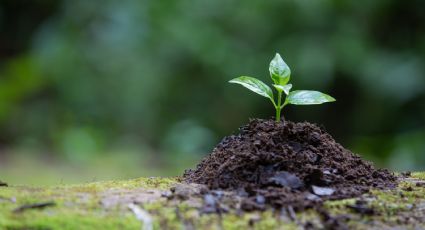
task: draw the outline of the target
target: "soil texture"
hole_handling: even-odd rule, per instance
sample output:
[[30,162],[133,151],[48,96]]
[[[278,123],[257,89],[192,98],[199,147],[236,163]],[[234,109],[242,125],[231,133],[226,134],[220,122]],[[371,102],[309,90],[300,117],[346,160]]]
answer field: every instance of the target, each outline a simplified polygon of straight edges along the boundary
[[384,169],[377,169],[369,162],[364,160],[359,156],[346,149],[335,141],[323,128],[307,122],[297,123],[288,121],[278,122],[271,120],[252,119],[246,126],[241,127],[239,134],[226,137],[215,147],[213,151],[200,162],[194,170],[187,170],[183,177],[185,182],[206,185],[211,191],[233,191],[235,195],[242,199],[240,208],[244,210],[264,209],[268,206],[275,208],[292,207],[296,210],[312,207],[319,205],[325,200],[355,197],[367,192],[372,188],[379,189],[394,188],[397,184],[397,177],[389,171]]

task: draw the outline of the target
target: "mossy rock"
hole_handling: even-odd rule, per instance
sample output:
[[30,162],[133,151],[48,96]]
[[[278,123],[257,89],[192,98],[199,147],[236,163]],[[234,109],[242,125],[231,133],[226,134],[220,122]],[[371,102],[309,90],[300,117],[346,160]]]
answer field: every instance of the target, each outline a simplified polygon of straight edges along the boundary
[[[341,220],[344,226],[338,226],[353,229],[380,229],[402,227],[402,228],[425,229],[425,189],[424,185],[425,173],[416,172],[400,183],[397,189],[386,191],[375,190],[362,196],[367,201],[366,210],[372,209],[374,213],[366,213],[352,208],[357,199],[349,199],[325,202],[323,208],[329,216],[325,216],[319,211],[307,210],[284,216],[281,211],[272,211],[241,213],[232,210],[224,214],[204,214],[199,211],[200,203],[190,199],[185,201],[170,200],[162,196],[174,185],[180,183],[178,178],[143,178],[119,181],[110,181],[73,185],[63,185],[51,187],[33,187],[9,185],[9,187],[0,187],[0,229],[139,229],[143,229],[143,222],[137,218],[136,211],[129,208],[129,204],[135,203],[151,217],[152,223],[145,224],[144,228],[149,229],[150,225],[154,229],[298,229],[308,226],[315,228],[327,228],[336,226],[332,221]],[[26,208],[21,206],[31,204],[42,204],[50,201],[46,207]]]

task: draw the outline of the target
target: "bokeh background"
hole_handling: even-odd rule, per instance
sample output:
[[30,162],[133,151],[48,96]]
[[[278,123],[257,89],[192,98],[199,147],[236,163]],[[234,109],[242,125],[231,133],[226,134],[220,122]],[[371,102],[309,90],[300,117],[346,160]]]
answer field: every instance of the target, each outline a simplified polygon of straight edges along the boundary
[[0,179],[15,184],[55,184],[138,177],[180,175],[185,168],[194,167],[197,161],[210,151],[222,137],[234,133],[252,117],[269,118],[274,111],[269,101],[226,81],[240,75],[256,76],[269,84],[268,65],[275,52],[280,52],[292,70],[292,81],[296,89],[314,89],[329,93],[337,98],[337,102],[320,106],[286,107],[285,117],[294,121],[309,121],[321,124],[343,145],[379,165],[397,170],[425,170],[425,1],[376,0],[372,1],[303,0],[239,1],[230,0],[170,1],[148,0],[136,1],[88,0],[0,0]]

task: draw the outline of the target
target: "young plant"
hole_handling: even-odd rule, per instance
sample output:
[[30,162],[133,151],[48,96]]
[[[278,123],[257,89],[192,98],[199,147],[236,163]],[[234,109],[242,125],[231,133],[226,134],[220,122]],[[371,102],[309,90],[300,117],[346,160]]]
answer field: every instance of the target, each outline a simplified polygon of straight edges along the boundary
[[[272,89],[267,85],[261,81],[255,78],[247,76],[243,76],[230,80],[229,83],[234,83],[239,84],[260,95],[270,99],[276,110],[276,114],[275,118],[278,123],[281,119],[281,111],[287,104],[300,105],[305,105],[320,104],[328,102],[335,102],[334,98],[326,94],[317,91],[305,90],[297,90],[291,91],[293,85],[288,83],[290,79],[291,71],[288,65],[283,60],[280,55],[277,53],[270,63],[269,68],[270,75],[274,83],[273,85],[278,94],[277,101],[275,101]],[[287,96],[283,102],[282,100],[283,92]]]

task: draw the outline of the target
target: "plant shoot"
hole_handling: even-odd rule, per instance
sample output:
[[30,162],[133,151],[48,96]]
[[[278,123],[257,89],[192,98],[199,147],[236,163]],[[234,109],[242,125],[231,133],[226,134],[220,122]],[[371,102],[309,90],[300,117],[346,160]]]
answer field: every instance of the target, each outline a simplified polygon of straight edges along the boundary
[[[281,112],[284,107],[289,104],[298,105],[307,105],[320,104],[328,102],[335,102],[334,98],[318,91],[306,90],[297,90],[291,91],[293,85],[288,83],[290,79],[291,71],[288,65],[284,61],[277,52],[275,56],[270,63],[269,68],[270,77],[274,83],[273,86],[277,92],[277,100],[275,100],[272,89],[267,85],[261,81],[255,78],[247,76],[243,76],[230,80],[229,83],[234,83],[239,84],[262,96],[270,99],[276,111],[276,115],[275,117],[277,122],[281,121]],[[283,94],[285,94],[285,98],[283,101]]]

